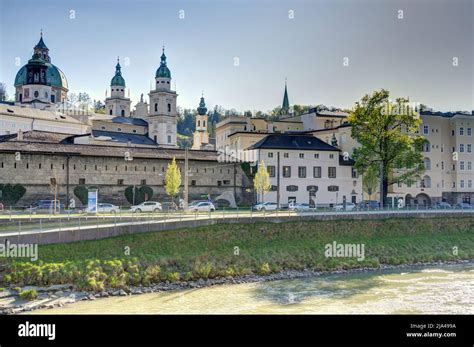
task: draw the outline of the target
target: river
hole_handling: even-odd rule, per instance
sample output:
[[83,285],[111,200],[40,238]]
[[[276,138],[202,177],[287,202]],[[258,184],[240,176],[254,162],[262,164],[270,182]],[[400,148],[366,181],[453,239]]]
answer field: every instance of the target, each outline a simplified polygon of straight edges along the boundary
[[55,314],[244,314],[408,314],[474,314],[474,263],[458,265],[450,265],[359,273],[335,274],[309,278],[229,285],[222,285],[204,288],[98,299],[94,301],[83,301],[52,309],[37,310],[30,313]]

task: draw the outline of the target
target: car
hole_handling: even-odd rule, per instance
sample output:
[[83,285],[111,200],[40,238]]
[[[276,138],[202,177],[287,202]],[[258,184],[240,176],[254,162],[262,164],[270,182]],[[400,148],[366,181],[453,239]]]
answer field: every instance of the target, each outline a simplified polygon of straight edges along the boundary
[[461,203],[460,203],[456,205],[456,208],[461,209],[474,209],[474,206],[473,206],[468,203],[463,203],[465,202]]
[[309,211],[315,208],[310,207],[309,203],[290,203],[288,207],[289,210],[296,211]]
[[188,210],[196,212],[212,212],[216,210],[216,208],[212,202],[208,201],[203,201],[199,202],[192,203],[188,206]]
[[379,209],[379,202],[374,200],[366,200],[368,201],[364,201],[360,202],[357,206],[357,209],[362,210],[374,210]]
[[41,211],[53,211],[55,207],[59,211],[64,209],[64,204],[61,204],[59,200],[38,200],[25,209],[26,211],[35,213]]
[[437,202],[434,207],[436,209],[450,209],[452,208],[451,204],[441,201],[443,202]]
[[162,210],[162,205],[158,202],[149,201],[145,201],[138,205],[132,206],[129,211],[136,213],[145,212],[157,212]]
[[97,212],[100,213],[118,213],[120,212],[120,208],[118,206],[108,203],[98,203],[97,208]]
[[267,211],[276,210],[277,208],[277,204],[273,202],[264,202],[262,203],[257,203],[257,204],[253,206],[253,209],[257,211]]
[[337,211],[341,211],[343,210],[350,211],[354,209],[355,209],[356,205],[354,203],[350,202],[346,202],[345,207],[344,209],[344,204],[342,203],[335,205],[334,208]]

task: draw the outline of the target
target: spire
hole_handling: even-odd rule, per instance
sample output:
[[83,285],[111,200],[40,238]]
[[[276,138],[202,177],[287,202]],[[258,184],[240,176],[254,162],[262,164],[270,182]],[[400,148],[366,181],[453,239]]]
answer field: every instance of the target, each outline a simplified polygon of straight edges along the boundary
[[121,75],[121,67],[119,61],[119,56],[117,59],[116,69],[116,73],[114,74],[118,75]]
[[159,67],[156,72],[155,77],[156,78],[167,78],[171,79],[171,74],[169,69],[167,66],[165,51],[165,49],[164,44],[162,48],[161,62]]
[[163,44],[162,48],[161,63],[162,64],[166,65],[166,58],[165,51],[165,47]]
[[284,114],[288,114],[289,110],[289,101],[287,89],[287,81],[285,77],[285,88],[283,101],[282,108],[282,113]]
[[121,73],[121,67],[119,61],[119,56],[117,59],[116,69],[115,74],[111,81],[111,86],[121,86],[125,87],[125,81]]
[[43,40],[43,31],[41,28],[40,33],[40,39],[39,41],[34,48],[35,49],[41,49],[48,50],[48,49]]
[[207,110],[203,94],[202,92],[202,96],[200,100],[199,107],[197,109],[199,115],[205,115],[207,111]]

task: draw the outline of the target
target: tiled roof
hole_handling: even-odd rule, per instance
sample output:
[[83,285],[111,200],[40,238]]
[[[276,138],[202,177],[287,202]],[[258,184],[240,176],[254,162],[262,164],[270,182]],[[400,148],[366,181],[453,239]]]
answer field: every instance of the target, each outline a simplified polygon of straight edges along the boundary
[[110,120],[115,123],[120,123],[131,124],[136,125],[147,126],[148,124],[145,120],[137,118],[127,117],[115,117]]

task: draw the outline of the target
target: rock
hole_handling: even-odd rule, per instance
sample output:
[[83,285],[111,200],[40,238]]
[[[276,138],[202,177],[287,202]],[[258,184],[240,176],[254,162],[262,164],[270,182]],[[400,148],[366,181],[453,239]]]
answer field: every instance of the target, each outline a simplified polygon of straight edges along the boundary
[[122,289],[120,289],[119,294],[121,296],[125,296],[128,294]]
[[60,290],[58,292],[57,290],[54,294],[57,296],[63,296],[64,294],[64,292]]

